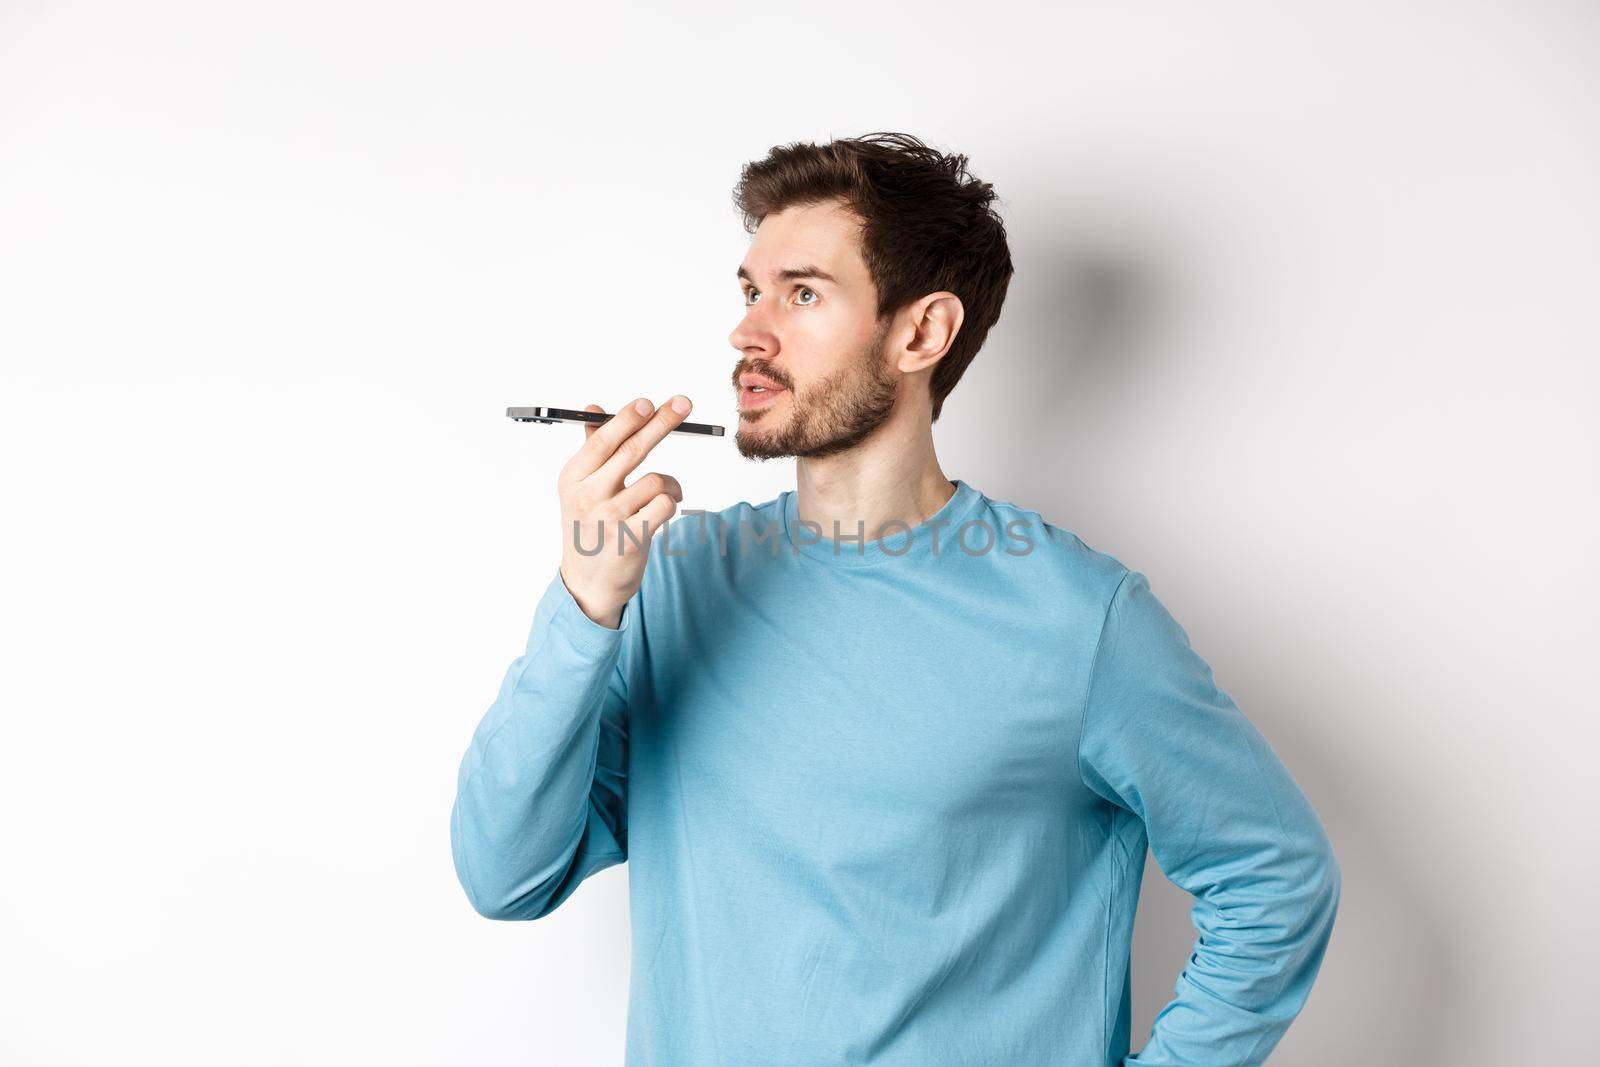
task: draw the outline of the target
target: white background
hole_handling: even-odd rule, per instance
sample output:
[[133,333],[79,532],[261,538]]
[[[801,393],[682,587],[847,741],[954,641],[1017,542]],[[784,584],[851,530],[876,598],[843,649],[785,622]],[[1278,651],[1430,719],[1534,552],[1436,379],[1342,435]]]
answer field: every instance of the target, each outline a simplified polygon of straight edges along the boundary
[[[0,886],[0,1060],[30,1064],[619,1064],[628,973],[625,866],[600,873],[547,921],[494,924],[474,914],[454,878],[447,831],[457,765],[559,560],[553,479],[581,431],[509,422],[504,407],[693,397],[697,419],[732,425],[736,268],[748,244],[730,205],[739,166],[779,143],[902,129],[959,152],[1000,192],[1018,270],[1002,318],[934,431],[947,473],[1026,506],[1143,572],[1323,815],[1345,873],[1342,913],[1319,981],[1275,1064],[1574,1063],[1592,1044],[1596,930],[1596,357],[1600,352],[1600,17],[1593,3],[1031,4],[599,6],[583,12],[509,3],[5,3],[0,8],[0,443],[4,489],[0,781],[8,873]],[[689,508],[764,501],[792,483],[792,464],[742,462],[731,442],[671,438],[648,463],[681,479]],[[1136,1049],[1189,952],[1188,901],[1150,866],[1134,954]]]

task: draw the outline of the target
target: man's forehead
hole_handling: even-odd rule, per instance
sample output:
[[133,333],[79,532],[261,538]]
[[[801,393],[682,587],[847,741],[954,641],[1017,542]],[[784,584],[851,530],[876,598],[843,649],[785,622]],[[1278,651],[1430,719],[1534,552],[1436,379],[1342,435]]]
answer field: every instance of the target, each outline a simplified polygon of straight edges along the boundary
[[852,214],[832,204],[809,204],[766,216],[758,227],[747,260],[738,270],[738,278],[754,281],[760,278],[780,282],[807,278],[839,284],[850,282],[865,274],[865,266],[856,245],[859,223]]

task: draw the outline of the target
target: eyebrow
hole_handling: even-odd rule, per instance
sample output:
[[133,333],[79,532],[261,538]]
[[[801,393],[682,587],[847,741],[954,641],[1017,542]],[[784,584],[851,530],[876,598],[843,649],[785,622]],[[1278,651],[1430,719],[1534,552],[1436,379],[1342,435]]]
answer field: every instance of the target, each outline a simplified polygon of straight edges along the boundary
[[[778,282],[790,281],[800,279],[814,279],[837,284],[837,280],[826,272],[815,266],[802,266],[787,268],[776,272],[774,276]],[[740,266],[737,271],[737,278],[755,283],[755,279],[752,275],[744,266]]]

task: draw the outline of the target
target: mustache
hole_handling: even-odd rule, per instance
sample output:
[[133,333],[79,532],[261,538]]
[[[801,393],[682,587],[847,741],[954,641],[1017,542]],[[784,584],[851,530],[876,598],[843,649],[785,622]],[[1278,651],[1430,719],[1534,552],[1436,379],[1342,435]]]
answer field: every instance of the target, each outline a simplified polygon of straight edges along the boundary
[[740,363],[734,370],[731,376],[732,383],[737,389],[740,376],[747,373],[760,375],[770,380],[780,387],[787,389],[791,388],[791,383],[783,374],[776,372],[761,364]]

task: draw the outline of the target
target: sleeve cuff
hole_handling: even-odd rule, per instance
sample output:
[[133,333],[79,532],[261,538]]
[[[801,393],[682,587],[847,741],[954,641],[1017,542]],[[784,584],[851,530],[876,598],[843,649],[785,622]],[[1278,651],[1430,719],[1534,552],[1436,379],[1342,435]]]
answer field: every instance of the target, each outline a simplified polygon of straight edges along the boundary
[[632,598],[623,607],[618,628],[614,629],[601,625],[589,617],[576,602],[558,569],[544,595],[554,600],[554,610],[550,622],[573,646],[586,653],[599,654],[609,652],[619,647],[632,622],[634,607]]

